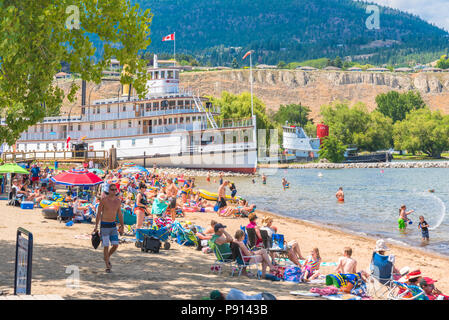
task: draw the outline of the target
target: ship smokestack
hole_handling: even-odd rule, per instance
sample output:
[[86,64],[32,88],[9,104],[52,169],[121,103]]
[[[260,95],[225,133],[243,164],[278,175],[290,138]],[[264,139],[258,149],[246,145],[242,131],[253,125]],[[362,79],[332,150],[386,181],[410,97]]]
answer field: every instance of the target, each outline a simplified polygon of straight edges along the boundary
[[81,105],[84,106],[86,105],[86,81],[84,80],[82,80],[82,90],[81,95],[82,93],[81,101]]

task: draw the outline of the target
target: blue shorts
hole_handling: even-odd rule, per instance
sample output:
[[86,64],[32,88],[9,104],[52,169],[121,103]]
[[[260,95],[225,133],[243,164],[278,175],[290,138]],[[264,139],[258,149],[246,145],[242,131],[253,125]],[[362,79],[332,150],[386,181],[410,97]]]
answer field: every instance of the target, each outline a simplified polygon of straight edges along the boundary
[[118,245],[119,243],[119,237],[115,222],[101,222],[100,229],[100,234],[102,241],[102,246],[104,247],[108,247],[111,245]]
[[422,238],[430,239],[429,238],[429,231],[428,230],[426,231],[422,230]]

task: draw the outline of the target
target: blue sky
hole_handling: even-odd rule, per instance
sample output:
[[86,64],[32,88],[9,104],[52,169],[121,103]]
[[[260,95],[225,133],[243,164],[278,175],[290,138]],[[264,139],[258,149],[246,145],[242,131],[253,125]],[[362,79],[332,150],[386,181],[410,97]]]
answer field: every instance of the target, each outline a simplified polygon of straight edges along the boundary
[[398,9],[420,16],[423,19],[429,22],[434,24],[439,27],[449,31],[449,0],[370,0],[369,2],[377,3],[381,5]]

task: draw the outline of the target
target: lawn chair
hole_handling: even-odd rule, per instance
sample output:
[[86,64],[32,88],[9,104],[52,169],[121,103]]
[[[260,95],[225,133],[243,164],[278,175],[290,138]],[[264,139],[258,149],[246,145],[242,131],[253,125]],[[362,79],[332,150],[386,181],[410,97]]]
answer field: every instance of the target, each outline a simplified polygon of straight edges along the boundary
[[413,285],[408,285],[408,284],[396,281],[392,281],[393,288],[389,291],[388,296],[388,300],[430,300],[425,293],[420,287]]
[[[259,280],[258,264],[259,266],[260,262],[256,262],[246,261],[243,259],[243,255],[241,249],[238,245],[233,243],[231,247],[234,253],[236,265],[232,269],[231,277],[232,276],[234,276],[235,271],[239,270],[238,271],[238,276],[239,278],[243,270],[244,269],[250,269],[252,266],[256,266],[256,270],[255,274]],[[244,258],[251,260],[251,258],[255,258],[257,256],[247,256]]]
[[273,244],[275,236],[275,234],[273,234],[271,238],[268,235],[268,234],[267,230],[260,230],[264,247],[269,253],[273,253],[276,256],[278,256],[279,261],[284,261],[285,263],[288,259],[288,248],[284,247],[285,243],[283,241],[283,234],[282,237],[282,246],[278,245],[279,248],[273,248]]
[[248,240],[247,245],[249,249],[253,251],[261,248],[260,246],[256,246],[257,241],[257,237],[256,230],[253,228],[246,228],[246,232],[248,236]]
[[375,298],[387,299],[390,292],[394,287],[394,276],[393,272],[394,268],[394,261],[395,259],[393,255],[384,256],[377,253],[378,252],[373,252],[372,259],[370,265],[370,275],[367,281],[368,296]]
[[13,206],[20,206],[21,202],[22,199],[19,197],[17,197],[17,192],[16,188],[12,188],[8,195],[8,205]]
[[229,265],[232,271],[232,276],[234,272],[234,268],[235,260],[232,256],[227,258],[224,258],[217,245],[209,240],[209,247],[211,248],[215,255],[216,259],[214,263],[210,269],[214,272],[218,272],[220,275],[223,269],[223,266],[228,265]]

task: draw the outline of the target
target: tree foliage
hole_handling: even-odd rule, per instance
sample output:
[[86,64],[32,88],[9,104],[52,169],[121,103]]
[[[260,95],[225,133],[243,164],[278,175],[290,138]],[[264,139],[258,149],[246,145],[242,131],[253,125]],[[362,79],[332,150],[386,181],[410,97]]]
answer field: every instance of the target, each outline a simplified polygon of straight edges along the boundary
[[429,109],[421,109],[410,112],[405,119],[396,123],[394,127],[394,140],[395,148],[399,150],[406,150],[411,153],[422,152],[432,157],[437,158],[441,157],[441,153],[444,151],[449,150],[449,116],[447,115],[443,116],[438,110],[433,112]]
[[319,153],[319,159],[326,159],[331,162],[335,163],[339,163],[345,160],[344,154],[346,150],[346,146],[334,135],[330,135],[327,137],[323,138]]
[[391,147],[392,143],[392,137],[393,129],[391,120],[378,112],[369,113],[366,107],[363,103],[358,103],[350,108],[347,103],[337,102],[330,105],[325,105],[321,107],[321,113],[324,123],[329,126],[329,129],[336,138],[346,145],[356,144],[360,150],[374,151],[382,149],[387,149]]
[[437,68],[445,69],[449,69],[449,59],[447,55],[443,55],[438,61],[436,65]]
[[380,94],[375,98],[377,105],[377,110],[386,116],[390,117],[393,121],[393,123],[403,120],[410,111],[417,109],[425,108],[426,105],[421,96],[419,92],[408,91],[404,93],[400,93],[396,91],[391,91],[385,94]]
[[[144,13],[137,5],[131,6],[128,0],[107,0],[103,1],[91,0],[1,0],[0,5],[0,118],[5,118],[6,126],[0,126],[0,143],[5,142],[11,145],[15,143],[21,132],[26,131],[28,127],[42,120],[45,115],[57,113],[65,96],[63,91],[53,83],[55,74],[61,70],[61,63],[65,61],[70,67],[70,72],[79,74],[83,80],[100,83],[102,75],[112,57],[116,57],[128,72],[121,79],[122,83],[131,83],[140,94],[144,94],[146,81],[145,61],[139,58],[138,52],[147,48],[150,44],[149,31],[152,15],[148,9]],[[77,86],[73,83],[67,97],[70,102],[74,102]],[[94,45],[100,42],[102,46],[96,49]]]
[[311,111],[309,108],[300,104],[290,104],[288,105],[281,105],[277,111],[273,115],[273,120],[281,125],[285,125],[286,122],[293,125],[305,126],[309,121],[309,115]]

